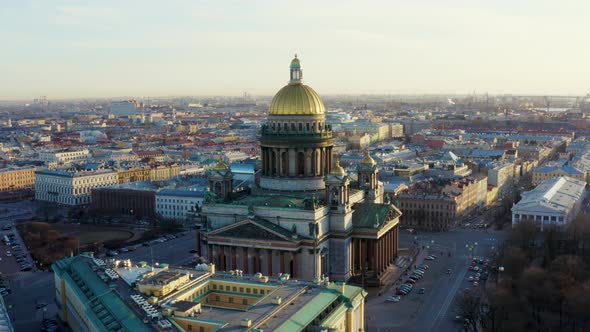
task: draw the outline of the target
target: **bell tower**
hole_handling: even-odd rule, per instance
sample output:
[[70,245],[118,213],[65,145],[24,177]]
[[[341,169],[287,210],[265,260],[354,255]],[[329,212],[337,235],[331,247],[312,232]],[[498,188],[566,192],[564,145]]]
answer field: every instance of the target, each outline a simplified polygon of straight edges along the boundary
[[233,174],[227,165],[220,156],[219,160],[217,164],[213,169],[209,171],[208,177],[209,183],[209,191],[215,194],[215,199],[221,201],[226,201],[230,199],[230,196],[233,190]]
[[383,203],[383,189],[380,185],[378,179],[378,169],[377,165],[375,161],[370,155],[369,151],[366,150],[364,158],[358,167],[357,171],[358,177],[359,188],[364,191],[365,195],[365,201],[375,203]]
[[325,184],[326,182],[326,201],[331,210],[343,213],[349,212],[351,208],[350,207],[349,197],[350,193],[350,181],[346,173],[337,160],[330,173],[326,175]]

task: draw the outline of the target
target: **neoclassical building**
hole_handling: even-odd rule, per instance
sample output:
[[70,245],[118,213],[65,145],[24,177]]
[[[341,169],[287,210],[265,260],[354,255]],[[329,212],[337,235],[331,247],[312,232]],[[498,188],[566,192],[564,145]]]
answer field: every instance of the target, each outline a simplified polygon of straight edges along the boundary
[[288,272],[292,278],[307,280],[321,279],[322,275],[338,281],[347,281],[352,277],[380,278],[397,257],[399,219],[401,212],[393,205],[383,199],[383,186],[378,180],[378,168],[374,160],[367,154],[357,169],[358,181],[353,182],[333,156],[334,139],[330,125],[326,123],[325,107],[319,95],[302,81],[302,72],[299,59],[295,56],[290,65],[290,81],[274,97],[269,108],[268,120],[262,127],[260,140],[262,174],[258,185],[248,191],[237,192],[233,189],[232,172],[222,160],[209,172],[209,189],[201,213],[203,224],[197,240],[200,253],[205,259],[216,264],[219,270],[241,270],[245,273],[260,273],[273,276]]

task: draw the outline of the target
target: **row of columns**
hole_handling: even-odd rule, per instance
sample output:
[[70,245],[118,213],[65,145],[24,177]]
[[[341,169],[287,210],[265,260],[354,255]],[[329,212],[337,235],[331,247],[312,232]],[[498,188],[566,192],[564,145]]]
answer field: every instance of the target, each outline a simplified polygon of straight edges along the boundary
[[363,269],[366,271],[371,271],[375,273],[380,273],[390,265],[394,261],[397,256],[398,240],[398,234],[395,228],[386,233],[378,239],[373,239],[353,238],[352,247],[353,256],[352,258],[353,270],[359,272]]
[[[263,175],[270,176],[322,176],[329,173],[332,163],[332,147],[318,148],[280,148],[262,147],[261,151],[263,167]],[[300,153],[303,154],[302,158]]]
[[[254,274],[259,272],[263,274],[272,276],[281,273],[289,273],[292,277],[296,277],[298,266],[298,254],[294,252],[268,249],[257,249],[246,247],[225,246],[219,245],[208,244],[208,261],[213,262],[216,266],[217,270],[226,271],[240,269],[246,274]],[[278,264],[273,264],[273,256],[278,256]]]

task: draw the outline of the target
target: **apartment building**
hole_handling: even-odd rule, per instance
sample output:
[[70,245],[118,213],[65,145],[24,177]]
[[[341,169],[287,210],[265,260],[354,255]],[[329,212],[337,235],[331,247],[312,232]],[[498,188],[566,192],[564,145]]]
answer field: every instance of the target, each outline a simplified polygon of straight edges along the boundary
[[190,215],[194,214],[197,206],[201,207],[203,203],[205,191],[202,188],[190,187],[189,188],[169,189],[161,189],[156,194],[156,213],[164,218],[179,221],[185,221]]
[[34,188],[35,178],[35,167],[9,167],[11,168],[0,169],[0,192],[7,191],[11,191],[25,189],[30,189]]
[[83,171],[71,169],[69,170],[43,170],[36,173],[35,184],[35,200],[44,201],[68,205],[81,205],[91,203],[91,189],[113,185],[118,183],[117,173],[109,169],[103,169],[91,171]]
[[567,166],[546,166],[540,167],[536,169],[532,172],[532,184],[536,186],[546,180],[554,178],[563,177],[568,177],[582,181],[586,181],[586,174],[580,170],[574,167],[565,165]]
[[394,203],[402,212],[401,222],[406,226],[424,230],[443,231],[453,227],[458,218],[466,215],[479,207],[484,207],[488,199],[487,177],[483,176],[468,177],[448,182],[443,182],[432,180],[419,181],[401,192],[395,197]]
[[43,161],[48,167],[54,167],[58,165],[67,165],[72,163],[86,160],[90,157],[90,153],[88,149],[82,149],[80,150],[71,151],[69,150],[58,151],[46,152],[39,152],[39,160]]

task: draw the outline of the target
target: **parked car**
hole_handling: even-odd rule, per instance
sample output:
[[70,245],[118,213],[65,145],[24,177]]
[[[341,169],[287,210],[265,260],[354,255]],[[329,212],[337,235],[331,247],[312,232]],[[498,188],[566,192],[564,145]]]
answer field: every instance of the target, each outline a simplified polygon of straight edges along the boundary
[[399,296],[390,296],[385,300],[389,302],[394,302],[396,303],[401,301],[401,297]]

